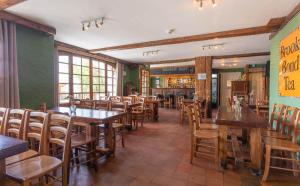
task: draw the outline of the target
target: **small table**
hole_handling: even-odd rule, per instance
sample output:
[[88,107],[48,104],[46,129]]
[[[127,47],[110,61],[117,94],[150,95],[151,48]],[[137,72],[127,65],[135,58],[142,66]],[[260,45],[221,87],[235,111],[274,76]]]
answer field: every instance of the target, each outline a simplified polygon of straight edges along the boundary
[[219,152],[220,166],[226,164],[227,152],[227,131],[228,127],[245,129],[250,129],[250,147],[251,167],[255,172],[259,174],[261,170],[262,156],[262,144],[261,129],[268,128],[268,121],[264,118],[259,116],[248,108],[242,108],[242,111],[239,113],[233,109],[228,107],[219,107],[216,120],[216,124],[219,125]]
[[158,111],[159,109],[159,105],[160,101],[158,100],[145,100],[145,104],[150,105],[151,111],[152,109],[152,117],[153,121],[158,121],[159,117]]
[[6,168],[5,159],[11,156],[24,152],[28,150],[28,142],[14,138],[1,135],[0,136],[0,178],[2,178],[5,174],[6,172]]
[[107,132],[107,134],[105,137],[105,146],[110,149],[110,153],[115,151],[115,147],[113,144],[113,132],[112,125],[113,121],[121,118],[126,114],[125,112],[100,110],[90,109],[77,108],[75,113],[71,113],[70,108],[68,107],[58,107],[53,110],[63,113],[67,113],[72,117],[73,121],[84,123],[88,124],[85,126],[87,131],[85,135],[97,138],[97,132],[96,134],[98,124],[104,124]]

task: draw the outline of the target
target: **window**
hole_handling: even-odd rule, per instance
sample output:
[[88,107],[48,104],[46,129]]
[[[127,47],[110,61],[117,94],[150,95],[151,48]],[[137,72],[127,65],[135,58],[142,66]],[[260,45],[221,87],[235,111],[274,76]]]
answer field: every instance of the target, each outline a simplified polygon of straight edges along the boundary
[[73,58],[73,65],[72,63],[73,71],[73,90],[74,98],[77,99],[90,99],[90,67],[90,60],[87,58],[83,58],[75,56]]
[[69,61],[69,56],[67,55],[60,55],[58,59],[58,68],[59,66],[58,75],[58,89],[59,95],[58,93],[60,103],[68,103],[69,101],[70,100],[66,98],[69,96],[70,92],[70,80]]
[[141,91],[140,89],[141,95],[147,96],[148,95],[149,95],[150,86],[149,85],[149,78],[150,76],[149,71],[145,70],[146,69],[141,69],[141,76],[140,87]]
[[74,95],[74,98],[79,99],[90,99],[99,100],[101,96],[111,96],[116,95],[117,86],[117,82],[116,71],[114,67],[101,61],[91,58],[81,57],[66,53],[60,53],[58,59],[58,86],[59,104],[69,103],[68,95]]
[[105,68],[106,64],[102,62],[94,60],[92,61],[93,69],[93,99],[99,100],[101,96],[105,96],[106,95],[105,84],[105,76],[106,78],[105,71],[106,73]]
[[107,90],[108,96],[115,96],[116,94],[116,93],[117,85],[116,87],[117,81],[115,69],[110,65],[107,65]]

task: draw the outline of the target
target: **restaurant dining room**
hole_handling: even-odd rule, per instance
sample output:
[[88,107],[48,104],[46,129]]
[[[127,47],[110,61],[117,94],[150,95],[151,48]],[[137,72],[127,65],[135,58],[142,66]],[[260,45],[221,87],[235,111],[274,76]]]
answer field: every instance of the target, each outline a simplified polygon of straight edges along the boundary
[[300,186],[300,0],[118,0],[0,0],[0,186],[58,186],[261,186]]

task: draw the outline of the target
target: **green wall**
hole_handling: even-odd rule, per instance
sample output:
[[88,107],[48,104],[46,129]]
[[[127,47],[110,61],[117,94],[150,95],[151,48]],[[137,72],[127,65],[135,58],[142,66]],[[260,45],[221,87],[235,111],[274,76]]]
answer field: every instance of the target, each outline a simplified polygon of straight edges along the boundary
[[125,87],[127,82],[129,82],[133,83],[136,88],[137,86],[138,92],[139,90],[140,85],[139,74],[139,66],[136,65],[132,66],[125,64],[124,67],[124,71],[126,71],[126,76],[124,76],[123,83],[123,89],[125,93]]
[[21,108],[30,108],[34,109],[38,108],[41,103],[46,102],[48,107],[54,107],[54,38],[45,33],[27,28],[19,25],[17,25],[17,54],[19,73],[19,80],[20,96]]
[[288,36],[289,33],[293,32],[296,28],[300,26],[300,14],[299,14],[287,25],[272,39],[271,44],[271,52],[270,73],[270,80],[271,78],[270,85],[270,105],[272,105],[275,103],[280,103],[291,106],[300,107],[300,100],[299,98],[291,97],[283,97],[279,95],[279,91],[278,86],[279,82],[278,81],[278,74],[279,70],[278,67],[280,60],[280,44],[281,40]]

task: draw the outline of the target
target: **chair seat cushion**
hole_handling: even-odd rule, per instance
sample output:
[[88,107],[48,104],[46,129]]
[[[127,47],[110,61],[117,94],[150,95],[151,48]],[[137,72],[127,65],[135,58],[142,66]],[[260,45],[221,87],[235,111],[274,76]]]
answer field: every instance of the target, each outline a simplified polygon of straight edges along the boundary
[[33,150],[30,150],[26,151],[22,153],[9,157],[5,159],[6,165],[8,165],[21,161],[31,158],[38,155],[38,152]]
[[54,157],[43,155],[27,159],[23,161],[12,164],[6,167],[6,175],[20,181],[23,181],[39,177],[42,175],[44,175],[50,171],[54,170],[60,166],[62,165],[62,161]]
[[292,141],[280,139],[273,138],[267,137],[268,138],[264,138],[265,145],[267,145],[271,146],[272,149],[283,150],[294,152],[300,152],[300,145],[298,145],[292,142]]
[[218,138],[218,131],[212,130],[198,130],[194,132],[194,136],[197,138],[202,138],[207,139]]

